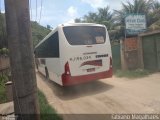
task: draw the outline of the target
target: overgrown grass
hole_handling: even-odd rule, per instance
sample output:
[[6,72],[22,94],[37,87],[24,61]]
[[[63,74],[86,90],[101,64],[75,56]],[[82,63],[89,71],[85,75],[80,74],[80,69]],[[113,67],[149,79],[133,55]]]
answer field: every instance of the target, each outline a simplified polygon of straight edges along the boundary
[[43,93],[39,90],[38,92],[38,96],[40,109],[40,116],[41,120],[62,120],[62,119],[56,112],[48,103],[46,99],[46,98]]
[[0,103],[2,103],[7,102],[7,98],[5,88],[5,83],[7,82],[8,78],[6,75],[0,75]]
[[150,74],[150,72],[146,70],[142,69],[138,69],[134,70],[130,70],[132,71],[127,70],[127,71],[118,70],[115,72],[115,76],[120,77],[134,78],[139,78],[144,77]]

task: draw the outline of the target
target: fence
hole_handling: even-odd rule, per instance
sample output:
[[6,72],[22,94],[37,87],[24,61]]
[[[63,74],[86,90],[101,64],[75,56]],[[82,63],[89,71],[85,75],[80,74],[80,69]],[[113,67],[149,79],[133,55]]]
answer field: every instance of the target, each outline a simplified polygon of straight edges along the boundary
[[147,32],[140,34],[139,35],[139,40],[138,38],[139,46],[139,50],[138,48],[139,55],[139,59],[141,68],[142,68],[152,71],[160,71],[160,30],[157,30],[153,31]]
[[112,46],[112,51],[113,65],[113,70],[121,69],[121,61],[120,48],[120,44],[118,43],[113,43]]

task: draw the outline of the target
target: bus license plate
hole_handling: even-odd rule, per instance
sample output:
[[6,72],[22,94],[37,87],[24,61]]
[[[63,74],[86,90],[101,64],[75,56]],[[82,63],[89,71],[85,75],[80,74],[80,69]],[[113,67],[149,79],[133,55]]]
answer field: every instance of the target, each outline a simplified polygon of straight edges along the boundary
[[91,72],[95,71],[95,68],[91,68],[86,70],[88,71],[86,72]]

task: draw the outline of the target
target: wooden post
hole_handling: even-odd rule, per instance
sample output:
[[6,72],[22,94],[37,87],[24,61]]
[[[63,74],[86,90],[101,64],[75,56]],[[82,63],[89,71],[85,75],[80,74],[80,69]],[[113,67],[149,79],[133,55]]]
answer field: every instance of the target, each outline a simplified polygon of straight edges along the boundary
[[33,53],[33,47],[31,39],[30,19],[29,12],[29,1],[27,0],[5,0],[6,23],[7,27],[7,33],[10,56],[11,72],[13,83],[13,88],[14,104],[15,114],[18,115],[18,118],[24,120],[39,120],[39,109],[37,95],[37,87],[35,71]]

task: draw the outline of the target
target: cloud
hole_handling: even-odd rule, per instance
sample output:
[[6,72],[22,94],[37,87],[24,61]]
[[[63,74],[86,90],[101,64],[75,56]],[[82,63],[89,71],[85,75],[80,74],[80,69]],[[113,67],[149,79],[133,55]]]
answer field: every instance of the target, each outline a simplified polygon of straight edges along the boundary
[[75,21],[74,20],[78,15],[77,8],[73,6],[70,6],[67,10],[67,16],[64,17],[66,18],[62,20],[66,23],[74,23]]
[[66,21],[66,23],[75,23],[74,19],[69,19],[71,20]]
[[61,9],[55,7],[54,9],[53,7],[51,8],[47,6],[43,6],[42,11],[42,13],[41,20],[39,21],[40,17],[40,11],[41,7],[39,7],[41,6],[37,7],[37,19],[36,18],[36,11],[35,7],[33,10],[32,8],[32,20],[36,20],[38,21],[36,22],[40,22],[40,24],[44,26],[49,25],[53,27],[54,29],[58,24],[67,23],[74,23],[74,20],[77,16],[78,18],[79,13],[78,15],[78,11],[77,7],[76,7],[72,5],[69,6]]
[[77,15],[77,8],[76,8],[72,6],[70,6],[67,10],[68,15],[71,17],[73,17]]
[[[41,24],[44,26],[49,25],[53,27],[54,29],[58,24],[67,23],[74,23],[74,20],[77,14],[77,12],[73,12],[72,9],[69,13],[68,10],[70,9],[67,9],[63,11],[59,10],[50,11],[46,10],[44,12],[41,19]],[[67,15],[66,13],[67,10]]]
[[108,4],[109,3],[105,0],[80,0],[83,2],[88,4],[95,9],[100,7],[103,8],[101,7],[106,7]]

